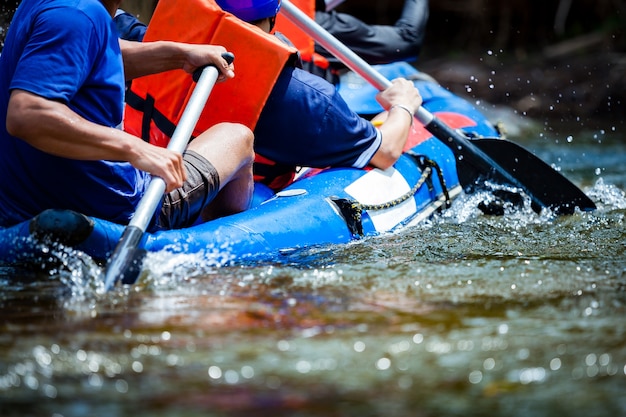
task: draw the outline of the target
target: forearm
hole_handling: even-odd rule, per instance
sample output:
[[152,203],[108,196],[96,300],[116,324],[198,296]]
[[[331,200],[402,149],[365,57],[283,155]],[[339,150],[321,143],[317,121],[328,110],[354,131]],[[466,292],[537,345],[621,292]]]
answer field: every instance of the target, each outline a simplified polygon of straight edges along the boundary
[[175,69],[182,69],[185,63],[186,51],[186,44],[165,41],[145,42],[139,42],[120,40],[120,45],[124,61],[125,79],[130,80],[143,76]]
[[52,101],[22,90],[14,90],[10,98],[7,114],[7,130],[12,135],[18,137],[43,152],[70,159],[124,161],[130,163],[136,168],[162,178],[166,184],[166,193],[181,186],[186,178],[182,154],[152,145],[119,129],[99,125],[82,118],[63,103]]
[[412,123],[412,119],[407,111],[399,107],[394,107],[387,113],[387,117],[379,128],[382,135],[382,142],[380,147],[371,160],[369,164],[381,169],[386,169],[393,165],[401,155],[407,140]]
[[85,160],[95,160],[102,159],[124,161],[131,161],[137,158],[137,154],[141,139],[133,137],[118,129],[101,126],[86,120],[61,103],[47,100],[33,94],[23,91],[17,90],[12,93],[7,113],[7,129],[14,136],[18,137],[41,151],[65,158]]
[[226,60],[223,55],[227,51],[223,46],[180,43],[167,41],[143,42],[126,41],[119,39],[124,61],[125,77],[129,80],[143,76],[175,69],[181,69],[190,74],[200,67],[207,65],[214,65],[219,71],[218,81],[234,78],[234,65]]

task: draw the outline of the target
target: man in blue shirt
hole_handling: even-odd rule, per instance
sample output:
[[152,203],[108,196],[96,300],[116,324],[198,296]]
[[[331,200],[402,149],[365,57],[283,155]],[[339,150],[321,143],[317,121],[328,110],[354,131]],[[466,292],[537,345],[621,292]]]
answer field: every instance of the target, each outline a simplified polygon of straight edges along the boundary
[[13,18],[0,59],[0,114],[7,115],[0,120],[0,226],[9,226],[28,219],[49,208],[70,209],[123,224],[129,221],[150,180],[150,174],[164,178],[167,192],[159,216],[159,226],[167,228],[181,227],[191,224],[200,216],[207,217],[243,210],[249,206],[252,189],[252,133],[242,125],[218,124],[195,139],[184,155],[151,145],[121,130],[125,80],[166,70],[183,69],[189,73],[206,64],[215,64],[221,73],[220,79],[233,78],[235,69],[222,58],[224,47],[191,45],[169,42],[139,43],[120,41],[112,17],[122,1],[116,0],[23,0]]

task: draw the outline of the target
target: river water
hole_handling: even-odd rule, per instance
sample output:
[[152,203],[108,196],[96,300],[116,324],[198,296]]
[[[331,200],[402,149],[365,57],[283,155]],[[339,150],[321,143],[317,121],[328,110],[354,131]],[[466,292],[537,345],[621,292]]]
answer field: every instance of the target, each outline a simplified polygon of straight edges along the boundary
[[500,217],[483,215],[476,208],[476,196],[460,196],[449,209],[425,223],[389,236],[371,238],[346,246],[313,249],[292,254],[272,264],[223,267],[190,257],[159,254],[148,257],[146,272],[135,286],[103,294],[97,276],[99,268],[76,252],[58,252],[69,267],[53,272],[31,272],[3,269],[0,273],[0,415],[5,416],[353,416],[626,416],[626,196],[626,135],[622,121],[591,132],[576,124],[554,130],[541,123],[537,129],[526,129],[516,140],[562,171],[598,204],[598,211],[557,218],[517,208]]

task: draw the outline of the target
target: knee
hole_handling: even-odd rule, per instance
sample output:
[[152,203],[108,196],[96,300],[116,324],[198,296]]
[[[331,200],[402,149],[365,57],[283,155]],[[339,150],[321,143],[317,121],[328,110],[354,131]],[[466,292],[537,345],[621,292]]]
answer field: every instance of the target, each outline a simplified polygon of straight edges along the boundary
[[251,164],[254,158],[254,151],[253,147],[254,143],[254,135],[252,131],[244,125],[236,123],[223,123],[225,124],[233,144],[238,150],[245,161]]
[[254,134],[249,128],[242,124],[227,122],[223,122],[216,126],[223,131],[223,136],[228,138],[229,143],[239,151],[243,155],[253,158],[254,152],[253,148],[254,140]]
[[189,144],[188,148],[201,154],[210,160],[228,155],[235,157],[246,163],[251,162],[254,158],[254,153],[253,149],[254,137],[253,133],[248,127],[237,123],[223,122],[213,126],[197,137]]
[[231,130],[231,134],[236,138],[240,145],[246,152],[253,153],[254,135],[251,129],[250,129],[244,125],[235,123],[228,123]]

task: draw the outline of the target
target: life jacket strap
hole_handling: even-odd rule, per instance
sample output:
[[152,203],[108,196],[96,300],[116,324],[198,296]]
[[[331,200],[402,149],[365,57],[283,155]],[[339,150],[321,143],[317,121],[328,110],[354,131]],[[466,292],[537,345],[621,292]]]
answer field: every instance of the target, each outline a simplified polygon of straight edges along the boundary
[[145,142],[150,142],[150,138],[151,122],[162,132],[167,136],[171,138],[177,126],[171,121],[155,107],[155,99],[148,93],[145,99],[140,96],[130,89],[127,89],[125,97],[126,104],[133,109],[142,113],[141,132],[141,137]]

